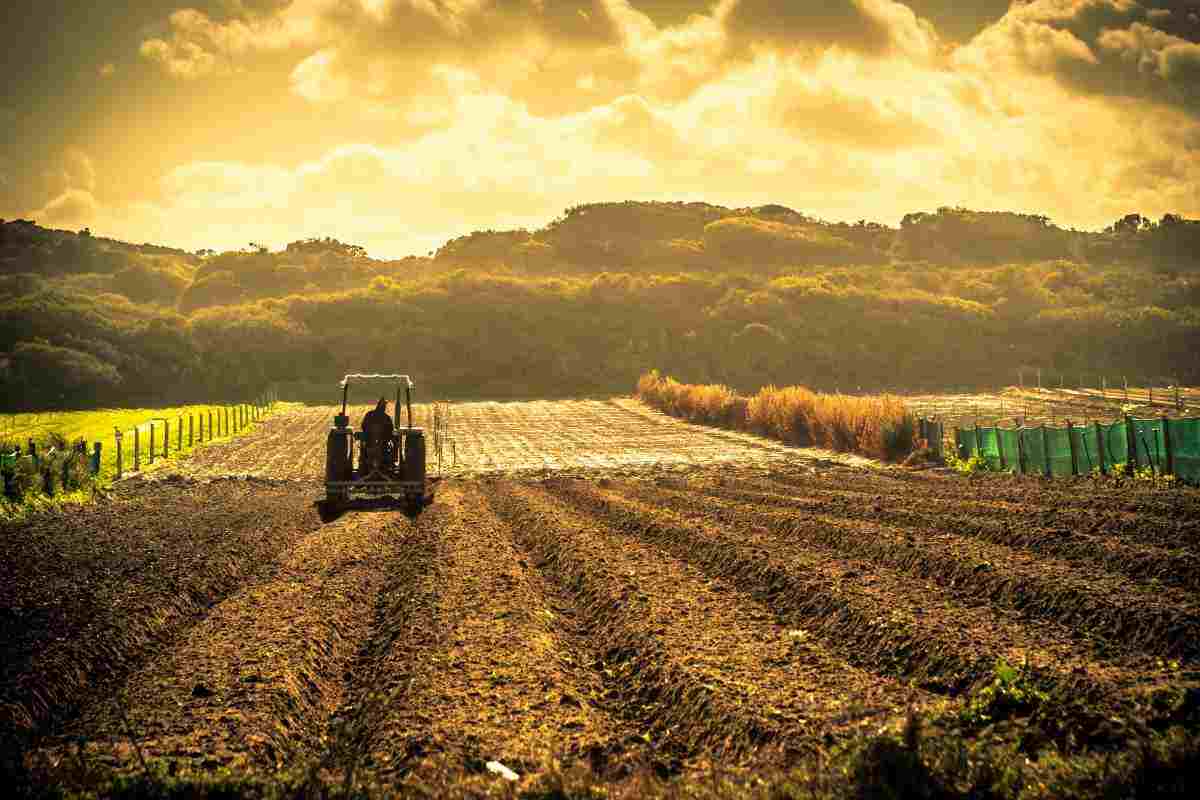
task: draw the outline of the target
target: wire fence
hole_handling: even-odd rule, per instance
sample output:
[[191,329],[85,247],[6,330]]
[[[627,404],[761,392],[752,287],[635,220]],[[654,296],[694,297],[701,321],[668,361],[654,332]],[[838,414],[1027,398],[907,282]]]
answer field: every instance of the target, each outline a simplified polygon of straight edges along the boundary
[[115,427],[108,442],[79,439],[69,444],[51,428],[53,415],[24,422],[20,430],[26,441],[0,453],[0,470],[6,499],[17,503],[32,492],[52,496],[63,489],[76,489],[101,478],[121,479],[140,472],[159,461],[188,451],[201,444],[236,435],[264,417],[279,400],[272,388],[250,402],[211,407],[202,411],[168,417],[153,417],[125,428]]

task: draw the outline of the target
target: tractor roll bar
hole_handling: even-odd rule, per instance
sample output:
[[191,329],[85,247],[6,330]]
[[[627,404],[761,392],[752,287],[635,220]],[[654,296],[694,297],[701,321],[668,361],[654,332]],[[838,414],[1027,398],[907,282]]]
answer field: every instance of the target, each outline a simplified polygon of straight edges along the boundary
[[397,409],[399,405],[399,389],[402,385],[405,390],[407,413],[407,428],[412,429],[412,414],[411,391],[415,384],[407,374],[346,374],[341,382],[343,390],[343,399],[342,414],[345,415],[347,410],[348,390],[351,380],[394,380],[398,382],[396,403]]

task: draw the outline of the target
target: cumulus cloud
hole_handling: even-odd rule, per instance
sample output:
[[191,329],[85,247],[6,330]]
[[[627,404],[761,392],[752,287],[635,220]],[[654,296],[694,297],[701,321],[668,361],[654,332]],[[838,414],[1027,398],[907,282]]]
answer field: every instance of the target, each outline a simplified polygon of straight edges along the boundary
[[[253,239],[278,245],[309,235],[338,235],[386,255],[414,252],[480,226],[539,225],[578,202],[632,199],[701,199],[735,206],[779,201],[830,218],[896,221],[906,212],[948,204],[1044,212],[1067,224],[1098,226],[1130,210],[1200,214],[1200,121],[1195,119],[1196,26],[1185,3],[1124,0],[1035,0],[1004,11],[995,0],[968,0],[980,20],[1004,17],[954,51],[929,21],[954,13],[950,0],[840,0],[828,3],[701,0],[225,0],[222,9],[176,11],[164,36],[143,43],[143,52],[176,78],[198,79],[272,64],[272,73],[255,72],[255,84],[312,106],[313,138],[303,146],[277,146],[267,136],[254,150],[169,168],[148,201],[96,212],[114,231],[161,230],[169,241],[192,246],[240,246]],[[86,179],[68,176],[56,188],[88,191]]]
[[1200,5],[1190,0],[1038,0],[1013,6],[1003,19],[986,30],[958,54],[959,62],[996,70],[1046,72],[1073,89],[1093,94],[1142,98],[1200,113],[1200,27],[1188,20]]
[[732,38],[741,43],[764,43],[777,48],[814,47],[822,50],[832,45],[866,53],[881,53],[894,50],[921,57],[932,55],[937,49],[937,35],[932,25],[921,19],[906,5],[890,0],[835,0],[819,3],[781,3],[774,0],[725,0],[720,13]]

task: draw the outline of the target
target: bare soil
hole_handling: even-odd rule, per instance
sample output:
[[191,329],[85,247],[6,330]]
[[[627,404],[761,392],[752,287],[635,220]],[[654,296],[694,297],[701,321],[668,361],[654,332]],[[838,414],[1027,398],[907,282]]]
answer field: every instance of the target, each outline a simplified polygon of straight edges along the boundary
[[[272,775],[303,769],[333,784],[357,783],[434,796],[450,784],[466,795],[506,785],[490,761],[516,773],[519,788],[567,770],[639,795],[640,781],[720,775],[746,784],[904,725],[912,716],[959,720],[995,682],[998,662],[1021,666],[1031,683],[1071,714],[1021,707],[1003,721],[1038,770],[1128,751],[1151,730],[1195,723],[1173,698],[1200,698],[1199,502],[1191,491],[990,476],[985,480],[862,466],[740,435],[702,429],[618,401],[463,405],[454,407],[458,456],[432,505],[414,519],[383,503],[366,504],[323,522],[315,505],[331,408],[295,409],[270,418],[250,436],[202,450],[190,461],[119,485],[112,499],[80,510],[44,514],[0,531],[0,611],[8,653],[0,686],[5,726],[31,743],[24,761],[44,783],[81,787],[108,776],[140,774],[143,760],[179,775]],[[1039,749],[1051,745],[1061,758],[1038,762]]]

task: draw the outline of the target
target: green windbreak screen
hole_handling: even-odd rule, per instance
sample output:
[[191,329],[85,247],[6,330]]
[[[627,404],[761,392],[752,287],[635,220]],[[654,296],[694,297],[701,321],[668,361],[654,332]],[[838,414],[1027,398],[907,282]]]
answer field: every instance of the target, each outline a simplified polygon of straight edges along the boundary
[[1058,476],[1070,476],[1074,474],[1073,462],[1070,437],[1066,428],[1044,428],[1046,455],[1049,460],[1051,474]]
[[1200,419],[1189,419],[1185,420],[1172,420],[1168,422],[1175,475],[1181,480],[1192,484],[1200,483]]
[[977,441],[974,429],[956,429],[955,436],[958,457],[962,459],[968,459],[974,454],[977,448]]
[[1137,463],[1140,467],[1153,466],[1157,472],[1161,472],[1165,467],[1165,442],[1163,438],[1161,420],[1133,420],[1137,450]]
[[1018,447],[1018,435],[1017,430],[997,429],[998,442],[1003,452],[1006,467],[1019,473],[1022,471],[1018,456],[1019,452]]
[[1045,468],[1045,452],[1040,429],[1032,428],[1024,428],[1019,431],[1023,444],[1024,456],[1024,472],[1034,474],[1044,474]]
[[1128,454],[1126,428],[1125,423],[1117,423],[1110,425],[1099,425],[1101,445],[1105,466],[1110,469],[1114,464],[1125,464],[1128,460]]
[[1092,425],[1078,426],[1074,430],[1077,452],[1077,457],[1080,474],[1089,474],[1100,467],[1100,450],[1096,427]]
[[11,469],[16,464],[17,456],[11,453],[2,453],[0,456],[0,469]]
[[998,470],[1001,468],[996,428],[980,428],[978,431],[978,438],[979,452],[984,459],[991,470]]

